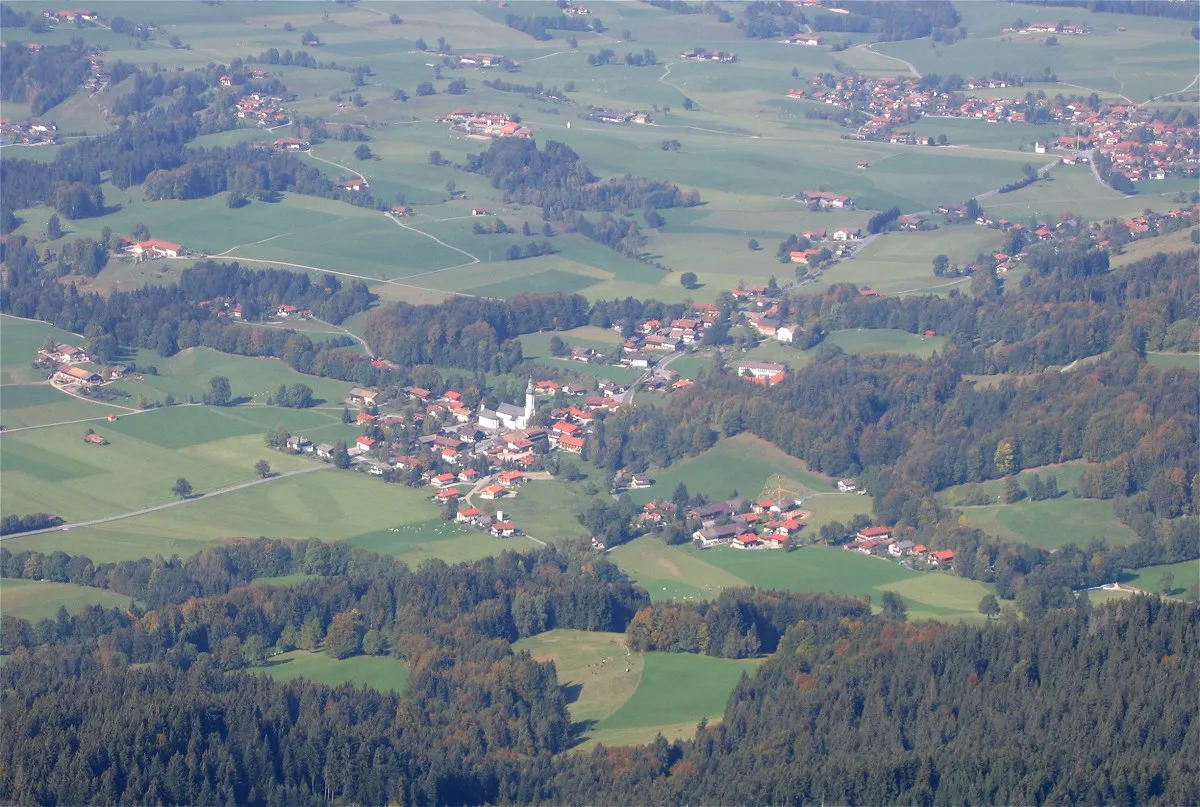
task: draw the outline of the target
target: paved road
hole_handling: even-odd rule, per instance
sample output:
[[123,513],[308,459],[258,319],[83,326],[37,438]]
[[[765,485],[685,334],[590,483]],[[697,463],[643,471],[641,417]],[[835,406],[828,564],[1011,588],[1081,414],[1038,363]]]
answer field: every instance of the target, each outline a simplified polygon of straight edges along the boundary
[[321,464],[316,466],[235,485],[190,498],[170,502],[114,516],[50,528],[19,533],[6,536],[0,536],[0,540],[7,540],[32,536],[46,533],[68,531],[72,529],[104,524],[187,504],[192,502],[206,500],[225,494],[290,477],[327,470],[334,466]]
[[672,361],[686,354],[685,352],[676,352],[655,366],[647,369],[627,390],[614,398],[624,405],[628,405],[632,403],[634,395],[638,386],[652,378],[662,374],[662,373]]

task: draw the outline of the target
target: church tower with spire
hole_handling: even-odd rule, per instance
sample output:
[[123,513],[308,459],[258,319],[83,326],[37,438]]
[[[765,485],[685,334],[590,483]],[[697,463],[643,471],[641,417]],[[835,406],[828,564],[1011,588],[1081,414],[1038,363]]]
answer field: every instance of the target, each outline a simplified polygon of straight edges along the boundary
[[522,428],[528,427],[533,421],[535,406],[535,390],[534,383],[531,375],[528,380],[526,391]]

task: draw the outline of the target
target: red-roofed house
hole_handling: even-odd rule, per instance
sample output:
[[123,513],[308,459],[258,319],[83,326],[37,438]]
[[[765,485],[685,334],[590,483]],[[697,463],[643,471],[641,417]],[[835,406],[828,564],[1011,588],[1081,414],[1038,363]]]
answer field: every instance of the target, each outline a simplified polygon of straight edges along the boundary
[[569,435],[564,435],[559,438],[557,447],[570,453],[581,454],[585,443],[585,439],[581,437],[577,437]]
[[933,565],[937,566],[948,565],[952,563],[955,554],[953,550],[937,550],[929,554],[929,562]]
[[870,527],[860,530],[856,535],[857,540],[884,539],[890,539],[894,532],[892,528],[879,526],[881,527]]
[[497,480],[502,486],[510,488],[519,486],[527,480],[523,472],[516,470],[509,470],[501,473],[497,476]]
[[184,250],[182,245],[157,239],[148,239],[129,246],[127,251],[135,255],[141,255],[145,254],[151,257],[168,257],[175,258],[180,257]]

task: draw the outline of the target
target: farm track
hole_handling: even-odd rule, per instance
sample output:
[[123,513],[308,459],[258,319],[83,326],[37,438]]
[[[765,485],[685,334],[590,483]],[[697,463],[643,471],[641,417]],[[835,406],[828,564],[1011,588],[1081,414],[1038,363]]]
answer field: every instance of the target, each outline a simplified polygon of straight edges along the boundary
[[871,54],[893,61],[904,64],[913,76],[918,79],[923,77],[913,64],[909,61],[880,52],[873,49],[875,43],[863,43],[856,48]]
[[[436,236],[401,222],[393,216],[383,213],[382,215],[399,227],[429,239],[443,247],[471,259],[464,263],[440,269],[414,274],[401,279],[382,279],[322,267],[272,260],[248,258],[230,254],[246,244],[233,247],[221,253],[216,257],[228,257],[243,261],[286,266],[314,271],[319,271],[374,283],[384,283],[417,290],[456,296],[473,297],[477,295],[417,285],[403,282],[405,280],[437,274],[482,263],[480,257],[445,242]],[[360,172],[348,166],[318,156],[310,149],[307,155],[313,159],[337,167],[353,174],[366,183],[369,179]],[[262,243],[291,233],[283,233],[254,243]],[[347,332],[351,336],[362,343],[370,354],[370,349],[364,341]]]
[[207,493],[114,516],[50,528],[0,536],[0,541],[18,538],[24,538],[45,533],[69,531],[73,529],[94,526],[126,519],[183,505],[194,502],[207,500],[214,497],[282,479],[300,475],[329,470],[333,466],[321,465],[321,466],[297,470],[231,486]]

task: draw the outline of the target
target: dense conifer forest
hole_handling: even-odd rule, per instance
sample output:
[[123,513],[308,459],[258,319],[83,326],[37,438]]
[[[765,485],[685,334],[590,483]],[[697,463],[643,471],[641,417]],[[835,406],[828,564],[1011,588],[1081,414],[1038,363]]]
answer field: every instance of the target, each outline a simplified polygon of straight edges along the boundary
[[[1092,608],[1085,596],[1041,616],[978,627],[908,624],[872,614],[866,603],[850,598],[736,590],[699,609],[648,608],[648,597],[582,544],[452,566],[433,561],[417,569],[346,546],[261,540],[207,550],[193,558],[94,565],[88,558],[0,551],[0,571],[106,587],[137,599],[126,609],[89,608],[35,623],[0,617],[0,648],[10,656],[0,672],[0,702],[7,724],[0,740],[0,798],[19,803],[405,803],[422,805],[492,803],[769,803],[815,801],[874,804],[902,801],[987,803],[1108,802],[1183,804],[1197,800],[1198,607],[1143,597]],[[721,725],[699,728],[696,740],[565,755],[574,733],[553,664],[511,650],[510,641],[557,627],[610,631],[629,629],[632,642],[676,652],[696,652],[682,638],[690,626],[729,655],[773,654],[731,694]],[[412,668],[404,695],[299,682],[278,683],[246,671],[293,647],[317,649],[339,658],[365,653],[390,656]],[[302,570],[317,576],[295,587],[244,588],[253,576]]]

